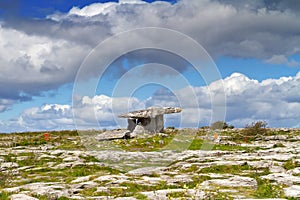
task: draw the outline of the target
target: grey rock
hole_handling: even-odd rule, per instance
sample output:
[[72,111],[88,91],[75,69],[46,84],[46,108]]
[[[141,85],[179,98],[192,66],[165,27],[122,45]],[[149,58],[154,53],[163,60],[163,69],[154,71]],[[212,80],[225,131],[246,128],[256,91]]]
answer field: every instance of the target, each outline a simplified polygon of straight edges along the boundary
[[137,136],[136,132],[132,131],[134,132],[126,131],[124,134],[125,138],[133,138],[137,137]]
[[153,175],[151,174],[156,173],[160,172],[161,168],[162,169],[164,168],[154,167],[143,167],[145,168],[140,168],[127,172],[127,174],[132,175],[140,176],[145,175]]
[[78,161],[82,160],[78,157],[74,156],[69,156],[65,158],[64,157],[63,162],[70,162]]
[[105,192],[109,192],[109,189],[106,187],[97,187],[96,193]]
[[273,165],[269,167],[270,172],[273,173],[285,173],[286,171],[283,167],[279,166],[277,166]]
[[124,134],[124,130],[110,130],[106,131],[97,135],[95,138],[96,140],[103,141],[111,139],[123,138]]
[[153,118],[159,115],[161,115],[175,113],[181,112],[182,110],[181,108],[169,107],[150,107],[144,110],[140,110],[127,113],[121,114],[117,117],[126,118]]
[[261,176],[261,178],[271,180],[273,180],[281,184],[289,185],[290,186],[294,184],[294,183],[299,184],[300,184],[300,177],[291,175],[284,173],[271,173],[273,174],[264,175],[266,176]]
[[0,168],[0,170],[4,170],[10,168],[15,168],[19,166],[17,163],[13,162],[3,162],[5,163],[1,163]]
[[155,200],[167,200],[170,198],[166,196],[171,193],[186,193],[188,197],[189,196],[193,196],[196,199],[205,199],[205,192],[197,189],[170,189],[166,190],[161,190],[145,192],[141,192],[141,194],[146,195],[148,199]]
[[235,176],[227,179],[216,179],[204,181],[201,185],[205,188],[210,189],[210,186],[211,184],[216,185],[232,187],[251,187],[256,188],[257,186],[257,182],[255,179],[248,177],[239,176]]
[[22,188],[18,187],[13,187],[11,188],[4,188],[3,191],[9,193],[16,193],[20,192],[20,189]]
[[293,174],[291,175],[300,174],[300,167],[298,167],[287,171],[287,174]]
[[285,196],[292,197],[300,197],[300,185],[293,185],[293,186],[286,188],[284,188],[284,192]]
[[68,197],[70,194],[69,190],[65,189],[66,187],[67,186],[58,182],[42,183],[44,182],[36,182],[38,183],[34,183],[23,185],[22,188],[28,190],[29,190],[38,195],[49,195],[58,198],[62,196],[64,196]]
[[70,182],[72,183],[76,183],[88,181],[91,177],[90,175],[88,176],[80,177]]
[[39,200],[36,198],[32,197],[25,194],[14,194],[10,196],[10,199],[13,200]]
[[73,185],[72,184],[72,188],[81,189],[88,189],[97,187],[98,185],[97,183],[92,181],[87,181],[89,182],[84,182]]
[[171,177],[166,180],[168,184],[181,183],[193,182],[192,181],[194,180],[192,180],[190,175],[182,174],[178,174],[180,175],[176,175],[173,177]]

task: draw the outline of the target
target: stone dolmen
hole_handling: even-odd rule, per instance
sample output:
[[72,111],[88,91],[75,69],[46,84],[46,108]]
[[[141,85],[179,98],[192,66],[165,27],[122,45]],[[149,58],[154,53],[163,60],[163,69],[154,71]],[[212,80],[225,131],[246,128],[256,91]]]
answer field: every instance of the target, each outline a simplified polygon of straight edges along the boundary
[[165,114],[178,113],[182,111],[182,109],[177,107],[149,107],[149,108],[142,110],[135,111],[127,113],[121,114],[117,117],[124,118],[128,118],[128,123],[126,135],[129,137],[135,137],[140,134],[147,133],[157,133],[161,132],[164,128],[164,120],[163,115]]

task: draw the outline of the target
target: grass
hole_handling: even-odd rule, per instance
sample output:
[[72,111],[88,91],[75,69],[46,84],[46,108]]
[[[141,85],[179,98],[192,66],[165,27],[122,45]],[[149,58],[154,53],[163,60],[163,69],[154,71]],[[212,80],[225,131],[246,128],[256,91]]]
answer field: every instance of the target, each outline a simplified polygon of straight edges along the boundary
[[[12,187],[34,182],[62,182],[69,183],[79,177],[98,174],[102,175],[109,174],[118,174],[121,172],[117,170],[106,166],[91,165],[87,165],[85,166],[76,166],[74,167],[61,169],[43,168],[37,170],[33,170],[25,171],[21,172],[21,178],[17,179],[15,178],[17,177],[11,177],[10,179],[22,180],[18,182],[11,183],[10,187]],[[32,177],[36,177],[37,178],[32,178]]]
[[187,195],[187,191],[183,191],[179,192],[171,192],[166,195],[168,199],[170,199],[183,197],[187,198],[185,197],[192,197],[189,195]]
[[283,164],[283,168],[287,169],[285,170],[290,170],[295,168],[299,166],[300,166],[298,162],[291,159],[289,160]]
[[137,193],[132,196],[139,200],[147,200],[148,199],[147,196],[140,193]]
[[269,180],[265,180],[258,178],[256,179],[258,184],[257,190],[254,192],[254,196],[257,198],[282,198],[284,197],[284,193],[282,187],[282,185],[278,185],[272,184]]
[[206,141],[202,139],[196,137],[190,145],[188,149],[189,150],[209,150],[208,146],[212,147],[209,149],[213,150],[230,151],[239,151],[237,150],[243,151],[247,151],[252,148],[247,147],[243,147],[238,145],[232,145],[234,146],[228,145],[218,144],[214,144],[210,141]]
[[82,159],[86,161],[84,162],[99,162],[99,160],[93,156],[81,156],[81,155],[78,157]]
[[114,144],[118,146],[122,149],[128,151],[157,151],[163,148],[169,144],[172,140],[177,132],[171,131],[173,132],[166,132],[164,136],[156,135],[149,135],[148,137],[142,138],[136,138],[128,140],[122,139],[116,140],[115,139]]
[[80,192],[80,194],[82,194],[84,196],[94,196],[96,192],[97,189],[95,188],[87,188],[89,189],[85,189]]
[[[46,132],[26,132],[20,133],[4,134],[0,134],[0,141],[4,141],[0,143],[0,147],[35,147],[44,145],[48,144],[56,146],[57,149],[76,149],[83,148],[82,144],[80,144],[80,138],[77,132],[78,131],[72,131],[66,130],[64,131],[52,131],[48,134],[50,134],[50,138],[49,140],[45,140],[44,133]],[[72,138],[72,141],[69,141],[68,138]]]
[[121,187],[125,187],[127,188],[126,190],[119,188],[112,189],[110,192],[110,195],[116,197],[126,197],[133,196],[141,192],[148,191],[154,191],[166,189],[171,189],[178,188],[178,186],[170,185],[169,185],[164,181],[162,181],[155,185],[144,185],[133,182],[125,182],[120,184]]
[[0,189],[3,188],[8,187],[11,183],[13,179],[14,175],[9,171],[1,172],[0,170]]
[[235,174],[239,174],[246,170],[251,170],[251,167],[246,163],[243,165],[217,165],[204,168],[203,167],[200,171],[199,169],[199,173],[224,173]]
[[0,192],[0,200],[10,200],[10,196],[9,198],[10,195],[9,194],[4,192]]

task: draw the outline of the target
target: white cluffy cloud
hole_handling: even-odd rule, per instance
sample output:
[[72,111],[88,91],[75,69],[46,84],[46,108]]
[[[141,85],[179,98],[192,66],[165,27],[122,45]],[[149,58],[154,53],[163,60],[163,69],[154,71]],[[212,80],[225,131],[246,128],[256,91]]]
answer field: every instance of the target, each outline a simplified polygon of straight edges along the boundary
[[[80,113],[73,121],[72,110],[70,105],[47,104],[43,106],[31,108],[24,111],[17,119],[6,122],[2,122],[0,130],[3,131],[8,130],[13,127],[18,129],[18,131],[25,130],[66,129],[70,129],[77,128],[81,129],[100,128],[109,128],[126,127],[126,120],[117,118],[118,114],[131,110],[142,109],[148,106],[154,105],[167,106],[180,106],[177,97],[183,97],[180,103],[187,106],[184,108],[190,117],[186,117],[181,123],[182,127],[189,126],[193,120],[200,121],[200,124],[206,125],[210,122],[211,116],[211,110],[210,99],[212,95],[217,95],[223,87],[227,96],[227,101],[226,106],[227,112],[225,121],[238,127],[243,127],[248,123],[258,120],[265,120],[273,127],[299,127],[300,111],[300,95],[298,91],[300,90],[300,71],[295,77],[284,77],[277,79],[266,79],[261,82],[251,79],[240,73],[235,73],[225,79],[214,82],[209,86],[193,87],[199,103],[199,108],[194,107],[188,103],[194,97],[187,92],[188,88],[172,92],[178,96],[171,95],[170,92],[161,90],[155,94],[151,98],[144,101],[134,98],[127,97],[120,98],[101,95],[94,96],[93,98],[85,96],[76,100],[75,112]],[[180,119],[180,115],[171,116],[166,119],[172,121],[167,125],[177,124]],[[200,117],[195,111],[200,109]],[[98,118],[95,122],[94,114]],[[14,128],[9,131],[14,131]]]
[[57,88],[62,85],[72,80],[85,54],[84,46],[79,46],[74,43],[59,39],[51,39],[47,37],[34,35],[29,35],[21,31],[15,30],[16,29],[5,28],[0,25],[0,98],[5,99],[18,101],[27,96],[39,95],[41,92]]

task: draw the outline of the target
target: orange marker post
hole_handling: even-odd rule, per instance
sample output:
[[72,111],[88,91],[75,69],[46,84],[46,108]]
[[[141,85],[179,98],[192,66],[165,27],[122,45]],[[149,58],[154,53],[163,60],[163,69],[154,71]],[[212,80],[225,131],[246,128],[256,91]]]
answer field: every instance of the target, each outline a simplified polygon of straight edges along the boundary
[[214,139],[218,139],[219,136],[218,133],[214,133]]
[[44,133],[44,139],[45,141],[49,141],[50,139],[50,133]]

